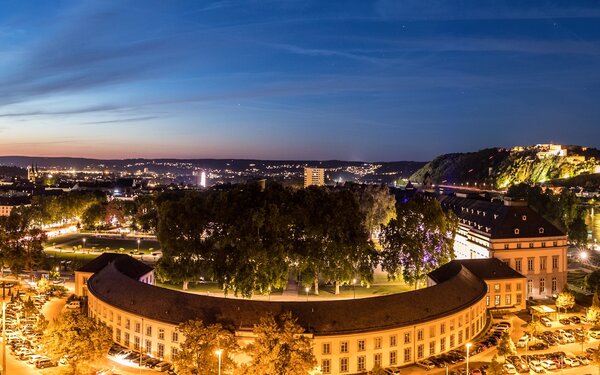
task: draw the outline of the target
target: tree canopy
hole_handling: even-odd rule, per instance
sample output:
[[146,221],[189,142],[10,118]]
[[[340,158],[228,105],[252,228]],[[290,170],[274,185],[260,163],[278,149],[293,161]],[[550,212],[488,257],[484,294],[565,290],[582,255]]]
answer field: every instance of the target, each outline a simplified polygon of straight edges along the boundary
[[242,368],[242,375],[261,375],[265,374],[276,375],[305,375],[316,367],[316,360],[314,356],[310,339],[304,335],[304,329],[298,325],[291,313],[287,312],[277,317],[269,315],[261,319],[260,323],[255,326],[253,331],[256,336],[253,343],[245,347],[245,352],[251,359],[249,363]]

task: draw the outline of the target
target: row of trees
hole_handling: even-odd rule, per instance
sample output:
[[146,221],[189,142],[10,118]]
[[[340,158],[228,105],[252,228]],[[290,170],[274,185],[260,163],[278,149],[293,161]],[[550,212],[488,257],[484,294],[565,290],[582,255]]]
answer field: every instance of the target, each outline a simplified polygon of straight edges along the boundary
[[38,263],[42,260],[43,254],[43,243],[46,239],[46,235],[39,227],[32,225],[33,218],[31,210],[27,208],[18,208],[11,211],[10,216],[0,216],[0,261],[3,273],[3,267],[7,265],[15,275],[24,270],[31,272]]
[[[332,189],[317,186],[295,191],[272,182],[263,190],[257,185],[237,185],[226,191],[209,191],[163,196],[158,198],[158,237],[164,253],[157,266],[159,278],[175,283],[181,283],[186,290],[188,282],[202,277],[217,281],[226,292],[232,290],[236,295],[249,296],[256,292],[267,293],[272,288],[284,288],[291,269],[301,271],[304,285],[313,285],[317,294],[320,280],[334,283],[338,294],[340,285],[357,278],[368,285],[372,280],[374,267],[381,262],[392,278],[401,276],[408,282],[416,284],[431,270],[453,258],[452,244],[457,225],[455,215],[444,213],[436,200],[418,197],[405,204],[394,205],[395,200],[384,187],[375,187],[352,185],[348,188]],[[381,248],[371,240],[374,233],[381,233]]]
[[[221,351],[221,370],[225,373],[229,373],[237,366],[233,359],[235,355],[245,354],[250,360],[235,372],[245,375],[303,375],[314,369],[316,362],[309,338],[304,335],[304,331],[289,312],[276,317],[271,315],[264,316],[253,330],[255,337],[253,343],[244,347],[240,347],[233,331],[218,323],[206,325],[200,320],[192,320],[179,325],[178,330],[184,337],[184,341],[180,344],[179,351],[173,362],[178,375],[195,375],[200,374],[217,375],[219,367],[217,350]],[[51,359],[57,360],[62,359],[67,361],[71,374],[88,373],[90,365],[105,356],[112,343],[112,336],[109,328],[80,312],[65,312],[50,324],[43,327],[44,332],[42,345]]]
[[507,192],[507,196],[527,199],[528,204],[548,220],[552,222],[568,234],[569,240],[579,245],[587,243],[587,226],[585,223],[585,210],[580,204],[579,198],[573,193],[567,189],[563,189],[560,193],[556,194],[550,189],[543,190],[540,186],[534,186],[523,183],[509,187]]

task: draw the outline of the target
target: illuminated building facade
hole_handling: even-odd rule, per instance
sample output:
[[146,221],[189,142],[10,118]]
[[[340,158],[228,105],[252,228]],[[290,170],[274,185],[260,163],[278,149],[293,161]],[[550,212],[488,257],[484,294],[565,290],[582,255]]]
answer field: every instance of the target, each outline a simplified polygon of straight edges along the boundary
[[323,186],[325,183],[325,168],[314,168],[304,167],[304,187],[313,186]]

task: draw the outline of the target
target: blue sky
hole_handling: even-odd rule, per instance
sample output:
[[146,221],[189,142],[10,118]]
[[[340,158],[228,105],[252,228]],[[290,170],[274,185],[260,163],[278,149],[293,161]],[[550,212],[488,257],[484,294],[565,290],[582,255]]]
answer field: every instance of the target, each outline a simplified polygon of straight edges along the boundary
[[552,142],[600,147],[600,1],[423,1],[419,0],[303,1],[31,1],[11,0],[0,2],[0,155],[86,156],[108,158],[142,157],[385,160],[428,160],[441,153],[476,150],[485,147]]

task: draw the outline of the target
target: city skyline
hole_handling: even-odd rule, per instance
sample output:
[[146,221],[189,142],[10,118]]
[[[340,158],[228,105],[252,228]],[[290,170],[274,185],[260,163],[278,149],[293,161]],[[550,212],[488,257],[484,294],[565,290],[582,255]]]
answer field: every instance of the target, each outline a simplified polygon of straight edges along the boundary
[[593,98],[600,92],[600,31],[598,24],[600,5],[593,2],[536,2],[535,6],[500,1],[489,7],[470,1],[456,6],[442,0],[425,6],[417,2],[380,1],[366,2],[232,2],[228,1],[163,3],[108,2],[11,2],[0,5],[0,155],[64,156],[102,158],[171,158],[318,159],[361,160],[365,161],[430,160],[443,153],[551,142],[600,147],[600,111]]

